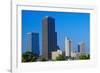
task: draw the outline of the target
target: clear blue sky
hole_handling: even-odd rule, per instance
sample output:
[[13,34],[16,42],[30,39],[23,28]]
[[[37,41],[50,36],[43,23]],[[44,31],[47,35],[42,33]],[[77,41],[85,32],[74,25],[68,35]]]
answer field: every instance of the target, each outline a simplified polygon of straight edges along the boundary
[[42,40],[41,42],[42,38],[42,18],[45,16],[51,16],[55,18],[55,29],[57,33],[57,41],[58,45],[60,48],[60,49],[64,50],[64,41],[65,37],[69,37],[72,41],[74,50],[75,49],[77,49],[77,44],[82,41],[85,42],[86,48],[86,52],[88,52],[89,54],[90,48],[90,14],[88,13],[81,13],[77,12],[79,13],[71,12],[56,12],[40,11],[36,11],[26,10],[22,10],[22,50],[24,53],[27,49],[26,39],[27,37],[26,33],[31,32],[37,32],[39,33],[40,51],[42,48]]

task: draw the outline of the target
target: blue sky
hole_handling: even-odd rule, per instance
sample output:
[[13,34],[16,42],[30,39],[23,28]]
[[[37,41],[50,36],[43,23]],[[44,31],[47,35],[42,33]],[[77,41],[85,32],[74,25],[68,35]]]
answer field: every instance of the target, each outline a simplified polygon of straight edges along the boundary
[[72,12],[58,12],[38,11],[26,10],[22,10],[22,51],[25,52],[26,52],[27,48],[27,43],[26,45],[27,41],[26,43],[27,36],[26,33],[31,32],[38,32],[39,34],[39,39],[40,51],[42,48],[42,40],[41,42],[42,38],[42,18],[45,16],[51,16],[55,18],[55,30],[57,33],[57,43],[60,48],[60,49],[64,50],[64,41],[65,37],[69,37],[72,41],[73,47],[73,49],[77,50],[77,44],[82,41],[85,42],[86,48],[86,52],[89,52],[90,50],[90,14],[88,13],[84,13],[76,12],[78,13]]

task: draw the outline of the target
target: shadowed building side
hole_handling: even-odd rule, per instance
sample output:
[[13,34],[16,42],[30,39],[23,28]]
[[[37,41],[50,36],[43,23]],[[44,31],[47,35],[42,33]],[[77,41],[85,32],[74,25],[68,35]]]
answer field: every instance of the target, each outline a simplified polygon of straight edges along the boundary
[[27,33],[27,47],[28,51],[33,53],[34,55],[39,56],[40,55],[39,46],[39,33],[33,32],[29,32],[31,33]]

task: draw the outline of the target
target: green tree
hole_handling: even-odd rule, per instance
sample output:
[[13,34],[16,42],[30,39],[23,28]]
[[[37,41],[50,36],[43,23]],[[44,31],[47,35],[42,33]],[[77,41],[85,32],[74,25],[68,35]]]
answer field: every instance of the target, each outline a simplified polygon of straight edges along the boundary
[[37,57],[31,52],[26,52],[22,54],[22,62],[32,62],[36,61]]
[[31,58],[31,62],[35,62],[37,58],[34,56]]
[[43,57],[42,57],[41,61],[47,61],[47,59]]
[[80,54],[79,59],[82,60],[90,59],[90,55],[88,54],[89,55],[83,54],[85,55],[81,55]]
[[65,60],[65,56],[60,54],[58,54],[60,55],[56,57],[56,60],[59,61]]
[[41,56],[37,59],[40,61],[47,61],[47,59]]

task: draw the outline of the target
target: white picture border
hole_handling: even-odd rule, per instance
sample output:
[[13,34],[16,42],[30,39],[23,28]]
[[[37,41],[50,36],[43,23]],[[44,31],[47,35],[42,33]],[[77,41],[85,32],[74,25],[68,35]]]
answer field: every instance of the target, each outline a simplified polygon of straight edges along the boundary
[[[83,7],[82,5],[82,7],[78,7],[78,4],[76,7],[72,6],[71,7],[67,6],[61,7],[63,6],[59,7],[61,6],[45,6],[41,5],[43,6],[39,5],[41,6],[37,5],[14,5],[14,8],[11,9],[13,9],[12,12],[12,67],[11,65],[12,71],[13,73],[17,73],[23,71],[21,72],[26,71],[33,71],[31,72],[35,71],[33,72],[38,71],[42,71],[57,70],[65,69],[74,68],[80,68],[95,67],[97,63],[96,64],[97,60],[97,56],[96,54],[97,52],[96,37],[97,33],[96,28],[97,24],[96,26],[96,12],[95,8],[88,6]],[[32,10],[47,11],[65,12],[75,12],[86,13],[90,13],[90,58],[92,59],[88,60],[79,60],[69,61],[65,61],[49,62],[40,62],[26,63],[22,63],[21,60],[21,56],[22,52],[21,45],[22,44],[21,41],[22,40],[21,37],[22,32],[21,31],[22,26],[21,21],[21,10],[24,10],[22,9],[27,10]]]

